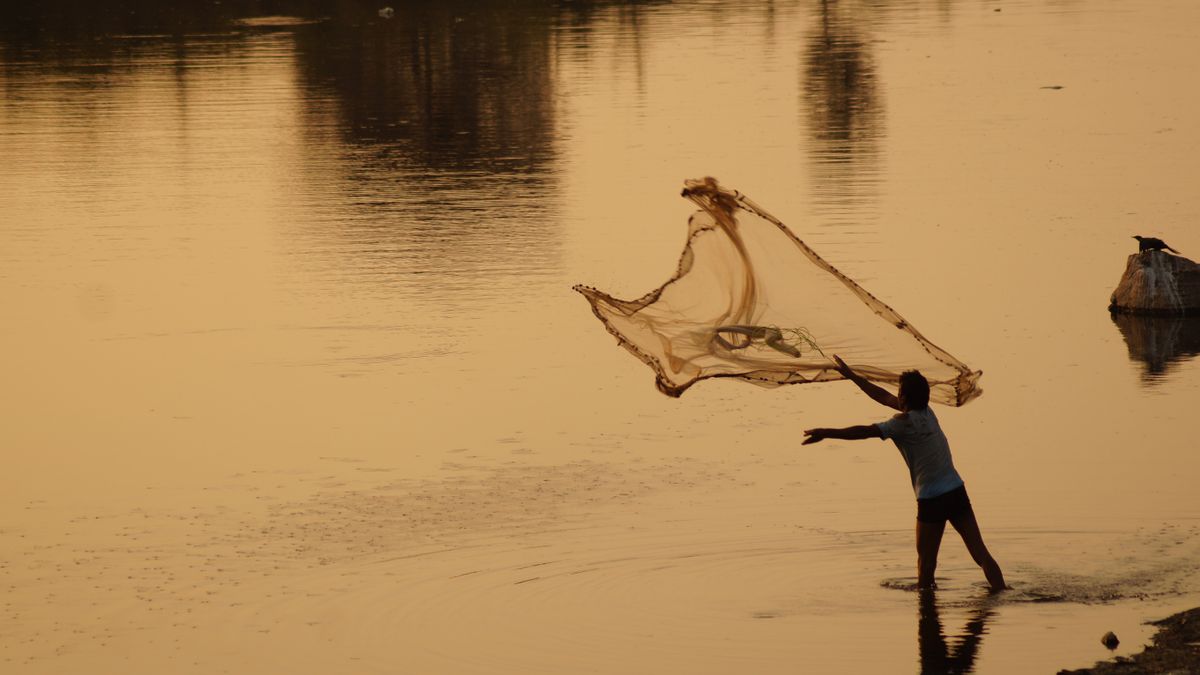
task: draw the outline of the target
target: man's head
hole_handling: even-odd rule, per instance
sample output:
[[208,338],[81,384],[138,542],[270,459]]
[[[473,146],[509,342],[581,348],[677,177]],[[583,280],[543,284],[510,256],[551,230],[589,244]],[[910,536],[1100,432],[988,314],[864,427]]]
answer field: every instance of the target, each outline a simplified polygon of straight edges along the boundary
[[917,370],[910,370],[902,373],[899,380],[900,385],[898,396],[901,406],[905,410],[920,410],[927,407],[929,398],[929,384],[925,377]]

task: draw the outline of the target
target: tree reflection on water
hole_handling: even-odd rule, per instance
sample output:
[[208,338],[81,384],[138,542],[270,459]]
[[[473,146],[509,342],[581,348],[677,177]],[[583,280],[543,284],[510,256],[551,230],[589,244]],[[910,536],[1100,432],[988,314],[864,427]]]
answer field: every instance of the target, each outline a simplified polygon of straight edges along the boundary
[[814,193],[820,206],[825,206],[835,213],[850,206],[857,210],[872,206],[877,198],[880,169],[880,145],[885,132],[885,114],[875,61],[867,31],[871,23],[871,7],[823,0],[802,53],[804,81],[801,90],[812,142],[809,146],[809,161]]
[[339,126],[348,142],[391,146],[408,160],[433,169],[538,170],[551,158],[555,131],[552,66],[554,23],[549,6],[530,2],[528,11],[513,12],[506,3],[432,3],[399,7],[394,19],[360,23],[328,22],[297,35],[298,67],[309,88],[326,89],[334,96],[342,120]]

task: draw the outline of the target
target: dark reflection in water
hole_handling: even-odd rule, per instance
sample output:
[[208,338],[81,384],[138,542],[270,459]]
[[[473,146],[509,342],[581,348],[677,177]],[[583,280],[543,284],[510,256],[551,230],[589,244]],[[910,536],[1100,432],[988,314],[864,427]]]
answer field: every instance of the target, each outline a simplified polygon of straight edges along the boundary
[[983,601],[977,606],[971,608],[969,616],[961,634],[948,637],[943,630],[935,591],[920,591],[919,596],[919,613],[918,634],[921,675],[936,675],[966,673],[972,672],[986,629],[986,624],[994,612]]
[[1143,364],[1142,380],[1145,385],[1152,385],[1164,379],[1177,364],[1200,354],[1200,317],[1155,317],[1113,313],[1111,317],[1126,342],[1130,359]]
[[[179,35],[201,31],[228,29],[231,20],[250,11],[253,3],[237,2],[216,3],[209,0],[177,0],[168,3],[155,0],[110,0],[102,2],[89,2],[85,0],[59,0],[55,2],[14,2],[0,3],[0,34],[4,35],[9,47],[38,48],[38,56],[45,57],[55,52],[88,51],[100,54],[111,46],[100,38],[131,35]],[[270,3],[289,6],[290,14],[299,6],[313,3]]]
[[555,130],[552,69],[554,11],[544,3],[527,3],[527,11],[512,11],[511,4],[438,2],[399,7],[393,19],[354,24],[332,20],[297,34],[297,53],[300,73],[310,91],[324,89],[336,97],[341,131],[347,142],[381,145],[389,158],[429,169],[539,172],[552,157]]
[[871,10],[862,6],[823,0],[816,12],[815,22],[803,51],[803,109],[807,111],[807,124],[812,141],[809,147],[809,163],[817,205],[833,213],[859,210],[873,205],[877,198],[880,169],[880,143],[885,131],[885,117],[874,57],[869,40],[864,31],[872,17],[862,15]]
[[[336,258],[353,258],[354,269],[370,277],[399,268],[414,276],[423,296],[468,290],[486,295],[512,291],[511,285],[496,284],[496,274],[528,282],[558,270],[561,245],[560,198],[562,124],[559,119],[558,64],[564,51],[577,49],[601,11],[613,3],[588,2],[565,5],[529,0],[506,1],[397,2],[391,19],[330,20],[296,33],[297,77],[310,103],[302,112],[307,140],[301,148],[310,187],[297,192],[297,205],[318,218],[306,252],[333,256],[333,267],[348,268]],[[637,2],[614,10],[626,36],[632,35],[635,59],[640,52]],[[342,201],[331,206],[319,186],[337,182]]]
[[[420,295],[511,293],[517,285],[555,277],[561,267],[564,152],[568,125],[562,120],[564,63],[577,61],[602,38],[616,37],[616,53],[633,64],[639,95],[645,94],[646,20],[643,3],[470,0],[369,2],[345,0],[183,0],[177,3],[125,0],[103,3],[66,0],[56,3],[6,3],[0,33],[2,69],[26,69],[21,78],[6,77],[0,87],[42,89],[48,101],[66,101],[55,114],[90,134],[99,126],[87,117],[120,112],[124,123],[148,128],[158,142],[139,146],[148,157],[130,157],[131,164],[187,166],[190,180],[212,169],[218,143],[227,163],[258,167],[272,178],[260,221],[280,221],[282,247],[303,268],[347,280]],[[803,106],[813,142],[807,144],[817,208],[859,222],[875,208],[884,112],[869,33],[874,8],[826,1],[816,8],[802,56]],[[72,93],[78,89],[147,88],[176,102],[153,110],[131,95],[89,111]],[[717,2],[695,8],[717,25],[734,25],[747,8],[742,2]],[[256,149],[245,143],[244,110],[256,106],[261,118],[278,118],[278,127],[260,133]],[[86,157],[95,145],[77,133],[70,152]],[[774,40],[775,3],[765,5],[768,46]],[[256,80],[225,88],[237,71],[254,71]],[[211,217],[197,199],[193,221]],[[389,17],[378,14],[384,3],[393,6]],[[226,114],[229,128],[211,121]]]
[[[119,112],[173,142],[143,145],[141,164],[193,164],[227,151],[224,161],[288,173],[283,194],[270,196],[283,214],[284,245],[308,266],[346,280],[395,283],[421,297],[459,290],[509,292],[513,283],[557,270],[561,235],[557,207],[561,132],[556,99],[556,58],[562,48],[563,29],[584,31],[612,2],[582,2],[565,5],[534,0],[366,3],[327,1],[198,2],[160,3],[139,0],[93,3],[65,0],[59,3],[6,4],[0,24],[0,72],[8,73],[0,85],[10,93],[68,102],[55,108],[59,133],[66,134],[68,124],[91,132],[110,110],[69,101],[71,91],[143,87],[170,89],[177,106],[146,111],[134,103]],[[229,134],[212,127],[203,147],[191,143],[190,121],[198,115],[191,101],[199,73],[253,68],[273,89],[215,88],[209,76],[204,110],[228,110]],[[269,139],[252,148],[237,139],[243,110],[289,110]],[[640,33],[636,6],[618,9],[628,35]],[[289,162],[265,163],[261,150],[293,147]],[[73,152],[86,157],[97,145],[78,135]],[[394,12],[385,18],[378,9],[391,4]],[[293,128],[300,142],[289,146]]]
[[[557,209],[559,137],[555,82],[555,56],[559,47],[557,26],[582,19],[545,2],[462,2],[398,3],[391,19],[331,20],[296,33],[297,77],[309,103],[301,112],[306,140],[301,149],[308,186],[296,193],[296,206],[316,216],[317,227],[308,229],[304,252],[330,257],[331,266],[345,271],[351,258],[354,270],[369,279],[401,269],[425,295],[512,290],[495,284],[497,274],[527,280],[557,270],[561,244]],[[341,199],[331,203],[322,186],[333,183]]]

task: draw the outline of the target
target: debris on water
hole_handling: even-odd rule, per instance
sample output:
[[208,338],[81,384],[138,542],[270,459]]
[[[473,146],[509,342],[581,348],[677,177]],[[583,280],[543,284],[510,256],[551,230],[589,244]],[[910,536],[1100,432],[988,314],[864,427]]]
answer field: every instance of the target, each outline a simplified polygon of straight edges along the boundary
[[393,18],[395,11],[392,7],[388,6],[382,8],[378,10],[378,14],[381,18],[388,19]]
[[1046,86],[1042,86],[1041,89],[1058,90],[1064,89],[1064,85],[1048,85]]
[[1111,650],[1115,649],[1119,644],[1120,641],[1113,631],[1106,632],[1101,639],[1102,644]]

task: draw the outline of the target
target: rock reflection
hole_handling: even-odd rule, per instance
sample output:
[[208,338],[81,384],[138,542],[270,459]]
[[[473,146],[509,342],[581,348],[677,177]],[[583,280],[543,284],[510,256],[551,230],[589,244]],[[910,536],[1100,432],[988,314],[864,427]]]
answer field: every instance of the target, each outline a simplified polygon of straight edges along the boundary
[[919,613],[918,634],[920,661],[920,674],[927,675],[955,674],[972,672],[986,629],[986,623],[991,617],[993,612],[984,599],[979,605],[972,607],[962,633],[948,641],[942,625],[935,591],[919,591]]
[[1122,313],[1114,313],[1110,316],[1126,342],[1130,359],[1142,363],[1144,367],[1141,377],[1144,384],[1153,385],[1163,380],[1176,365],[1200,354],[1200,317],[1172,317],[1140,316]]
[[875,201],[878,187],[880,143],[885,131],[885,118],[875,63],[869,40],[864,33],[870,24],[869,8],[854,4],[823,0],[816,14],[816,23],[808,37],[803,54],[803,108],[808,114],[807,123],[812,140],[809,158],[814,193],[819,207],[836,214],[859,210]]

